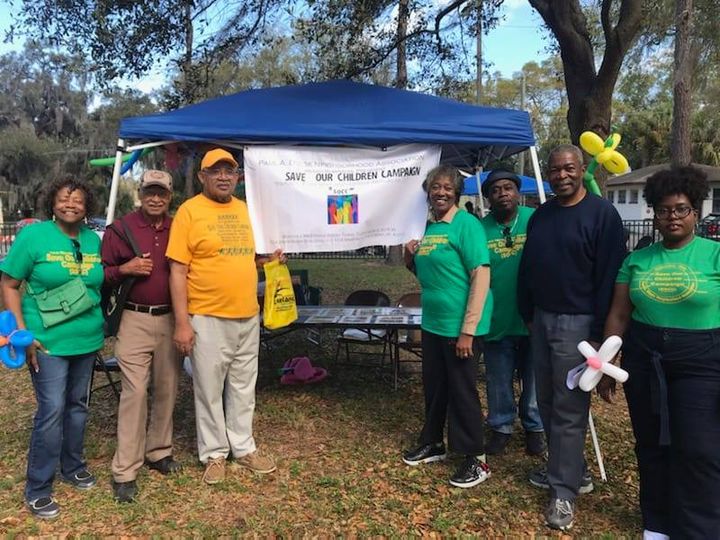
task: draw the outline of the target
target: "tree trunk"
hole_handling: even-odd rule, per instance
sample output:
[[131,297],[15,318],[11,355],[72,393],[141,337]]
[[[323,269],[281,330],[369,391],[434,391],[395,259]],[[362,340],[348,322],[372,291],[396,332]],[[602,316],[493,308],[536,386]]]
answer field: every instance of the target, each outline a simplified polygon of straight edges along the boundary
[[[396,87],[402,89],[407,87],[406,41],[405,40],[409,15],[409,7],[408,9],[409,0],[399,0],[398,7],[397,37],[398,45],[397,49],[396,72]],[[389,247],[386,262],[391,265],[399,265],[403,263],[402,249],[402,245],[397,245]]]
[[585,16],[578,0],[553,1],[549,0],[528,0],[532,7],[536,9],[554,35],[560,48],[568,100],[567,120],[572,142],[577,144],[581,133],[586,130],[596,131],[601,137],[608,136],[610,129],[612,96],[622,62],[640,28],[642,20],[642,0],[621,0],[618,9],[617,23],[613,26],[611,20],[613,0],[601,0],[601,20],[605,41],[605,48],[599,71],[595,66],[595,56]]
[[397,41],[398,43],[397,51],[396,74],[396,88],[406,89],[408,80],[407,74],[406,51],[406,43],[405,39],[407,31],[407,24],[409,16],[409,0],[399,0],[398,11]]
[[676,26],[674,60],[673,117],[670,153],[672,166],[682,166],[691,164],[691,127],[690,123],[691,111],[691,84],[692,76],[690,54],[692,34],[692,20],[693,4],[692,0],[676,0],[675,21]]
[[[191,72],[193,45],[193,36],[194,32],[192,18],[193,0],[186,0],[185,7],[185,53],[181,64],[182,78],[182,99],[186,105],[193,102],[193,93],[191,87]],[[194,178],[193,173],[195,168],[187,166],[185,172],[185,183],[184,188],[186,200],[194,196],[195,192],[193,182]]]

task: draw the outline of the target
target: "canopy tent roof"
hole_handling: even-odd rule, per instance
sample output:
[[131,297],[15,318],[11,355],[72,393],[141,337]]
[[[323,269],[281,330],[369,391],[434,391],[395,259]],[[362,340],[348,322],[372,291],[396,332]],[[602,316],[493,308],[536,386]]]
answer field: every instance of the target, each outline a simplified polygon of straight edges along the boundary
[[[538,194],[538,189],[536,179],[528,176],[518,175],[521,181],[520,193],[525,195]],[[478,190],[476,176],[475,175],[465,178],[464,189],[464,195],[478,195]],[[543,182],[543,187],[546,195],[553,192],[548,182]],[[481,184],[484,183],[491,171],[484,171],[480,175]]]
[[500,159],[536,145],[528,112],[475,106],[415,92],[342,80],[332,81],[246,91],[210,100],[164,113],[123,119],[120,128],[120,137],[135,141],[205,141],[247,144],[291,144],[363,146],[380,147],[410,143],[441,144],[443,151],[442,160],[461,166],[483,165],[492,158]]

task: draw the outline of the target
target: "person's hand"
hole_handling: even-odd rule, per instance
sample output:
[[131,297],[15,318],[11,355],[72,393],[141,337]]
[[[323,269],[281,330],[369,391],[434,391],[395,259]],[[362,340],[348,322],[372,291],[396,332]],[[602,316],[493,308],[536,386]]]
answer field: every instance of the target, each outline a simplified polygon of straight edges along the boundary
[[277,260],[282,264],[286,264],[288,259],[287,255],[283,253],[283,249],[277,248],[273,253],[270,259],[271,260]]
[[404,260],[406,265],[408,266],[412,264],[414,256],[419,246],[419,240],[413,239],[405,244],[404,255]]
[[473,355],[473,336],[466,334],[461,334],[458,338],[456,342],[456,353],[457,357],[462,358],[471,358]]
[[190,354],[193,348],[195,341],[195,333],[188,320],[183,322],[176,322],[175,328],[173,336],[173,341],[176,347],[181,354],[186,355]]
[[608,375],[603,375],[596,388],[599,396],[608,403],[613,403],[613,398],[616,392],[616,380]]
[[32,344],[26,348],[26,363],[29,367],[34,373],[39,373],[39,365],[37,359],[37,349],[47,353],[47,352],[38,340],[34,340]]
[[119,267],[120,274],[126,276],[149,276],[153,269],[153,262],[150,258],[150,253],[146,253],[141,257],[135,257],[129,261],[128,261]]

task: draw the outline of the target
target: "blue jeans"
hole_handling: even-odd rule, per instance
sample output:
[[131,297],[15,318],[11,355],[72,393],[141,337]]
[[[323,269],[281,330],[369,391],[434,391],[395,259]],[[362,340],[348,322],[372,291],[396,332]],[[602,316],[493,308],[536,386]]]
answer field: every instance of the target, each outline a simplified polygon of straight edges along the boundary
[[[522,425],[526,432],[543,432],[543,427],[537,403],[534,372],[528,336],[509,336],[497,341],[486,341],[484,353],[488,407],[487,423],[492,430],[507,434],[512,433],[514,421],[519,412]],[[513,382],[516,369],[522,384],[519,406],[515,405]]]
[[53,482],[59,462],[61,474],[68,478],[87,467],[83,456],[83,446],[88,409],[89,396],[95,353],[72,356],[51,356],[38,351],[37,356],[39,371],[31,374],[37,402],[37,406],[28,455],[27,478],[25,497],[28,501],[51,495]]

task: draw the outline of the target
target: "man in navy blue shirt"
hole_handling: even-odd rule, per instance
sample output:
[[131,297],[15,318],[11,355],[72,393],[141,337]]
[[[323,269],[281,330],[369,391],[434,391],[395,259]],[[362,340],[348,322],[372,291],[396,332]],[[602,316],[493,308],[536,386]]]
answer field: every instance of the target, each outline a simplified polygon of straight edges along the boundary
[[533,472],[529,479],[533,485],[550,490],[550,501],[545,513],[546,524],[554,529],[566,530],[573,526],[577,493],[589,493],[594,488],[587,472],[584,451],[591,395],[578,389],[570,390],[566,387],[567,372],[583,361],[576,344],[585,339],[597,343],[601,341],[604,322],[610,305],[615,278],[625,253],[622,222],[612,203],[586,191],[583,182],[584,167],[582,151],[574,145],[561,145],[551,152],[548,163],[548,179],[556,197],[539,207],[530,220],[518,278],[518,302],[521,315],[531,331],[531,344],[535,367],[537,399],[548,442],[548,468]]

